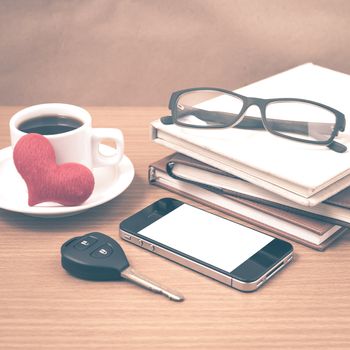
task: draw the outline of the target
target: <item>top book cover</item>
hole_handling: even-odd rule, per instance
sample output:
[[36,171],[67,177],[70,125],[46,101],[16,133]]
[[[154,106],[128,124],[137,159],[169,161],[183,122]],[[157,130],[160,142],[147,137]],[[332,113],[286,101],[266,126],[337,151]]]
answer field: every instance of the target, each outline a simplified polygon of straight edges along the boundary
[[[183,127],[176,125],[164,125],[158,119],[152,123],[152,135],[153,141],[223,170],[305,206],[313,206],[330,197],[350,185],[350,121],[349,117],[350,109],[350,75],[334,71],[311,63],[307,63],[236,90],[234,91],[245,96],[264,98],[299,98],[315,101],[337,109],[346,116],[346,129],[337,136],[335,140],[347,146],[348,150],[344,153],[337,153],[324,146],[294,141],[275,136],[264,130],[254,130],[233,128],[217,129],[195,129]],[[249,115],[259,116],[260,112],[255,105],[248,109]],[[214,99],[210,102],[215,108],[215,103],[220,103],[220,99]]]

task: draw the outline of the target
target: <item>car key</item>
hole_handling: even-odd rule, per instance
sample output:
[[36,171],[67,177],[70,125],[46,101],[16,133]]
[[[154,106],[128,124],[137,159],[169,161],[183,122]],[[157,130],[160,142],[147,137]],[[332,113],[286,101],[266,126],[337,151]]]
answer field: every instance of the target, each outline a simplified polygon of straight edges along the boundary
[[74,276],[84,279],[99,281],[117,280],[126,279],[154,292],[167,296],[170,300],[177,301],[183,301],[184,297],[178,293],[162,287],[158,284],[136,273],[130,266],[126,256],[122,248],[115,240],[108,236],[99,232],[93,232],[82,236],[73,238],[64,243],[61,248],[61,262],[64,269]]

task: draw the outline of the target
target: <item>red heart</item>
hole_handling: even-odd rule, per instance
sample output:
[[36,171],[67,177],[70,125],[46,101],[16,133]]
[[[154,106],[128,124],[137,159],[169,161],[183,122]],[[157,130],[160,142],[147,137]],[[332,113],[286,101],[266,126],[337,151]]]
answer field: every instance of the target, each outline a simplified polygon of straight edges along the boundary
[[67,163],[60,165],[56,165],[56,159],[55,152],[51,144],[44,136],[37,134],[27,134],[18,141],[13,152],[13,157],[16,168],[26,183],[28,190],[28,204],[31,206],[44,202],[54,202],[68,206],[74,206],[83,203],[91,194],[94,188],[94,178],[92,172],[86,167],[77,163]]

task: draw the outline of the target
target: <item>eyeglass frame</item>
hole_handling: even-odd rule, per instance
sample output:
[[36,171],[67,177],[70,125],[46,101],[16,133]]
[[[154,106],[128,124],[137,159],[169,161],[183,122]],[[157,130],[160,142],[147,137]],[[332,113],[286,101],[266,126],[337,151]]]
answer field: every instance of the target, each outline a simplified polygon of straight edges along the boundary
[[[222,88],[202,87],[195,88],[190,88],[176,91],[171,94],[168,107],[171,112],[171,116],[160,118],[164,124],[174,124],[191,128],[212,129],[216,129],[227,128],[237,126],[244,120],[245,113],[249,107],[256,105],[259,108],[263,127],[269,132],[274,135],[296,141],[320,145],[325,145],[336,151],[341,153],[346,151],[346,146],[334,141],[335,137],[338,135],[339,131],[344,132],[346,123],[345,115],[339,111],[331,107],[318,102],[305,99],[295,98],[277,98],[267,99],[252,97],[248,97]],[[298,102],[311,104],[327,110],[331,112],[335,115],[336,119],[334,128],[329,138],[324,141],[317,141],[302,139],[280,133],[271,129],[268,125],[268,123],[266,116],[266,109],[267,105],[276,102]],[[182,123],[177,120],[177,102],[180,96],[187,93],[196,91],[216,91],[231,95],[242,100],[243,104],[241,110],[237,115],[237,120],[229,125],[205,126],[197,125],[193,125]],[[169,123],[169,117],[172,117],[172,123]],[[330,147],[334,142],[334,147]],[[334,148],[339,148],[339,150],[335,149]]]

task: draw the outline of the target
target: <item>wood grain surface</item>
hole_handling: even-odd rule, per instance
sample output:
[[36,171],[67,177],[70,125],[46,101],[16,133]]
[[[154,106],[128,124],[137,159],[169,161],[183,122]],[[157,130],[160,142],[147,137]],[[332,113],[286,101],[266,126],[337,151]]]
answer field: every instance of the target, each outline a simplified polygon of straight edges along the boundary
[[[150,142],[149,122],[167,112],[164,108],[140,108],[86,107],[92,114],[94,127],[119,127],[124,132],[126,144],[125,152],[136,167],[136,176],[130,187],[120,196],[105,204],[73,217],[54,219],[38,219],[0,209],[0,349],[234,349],[350,349],[350,236],[345,236],[324,252],[318,252],[295,243],[296,260],[258,291],[253,293],[242,293],[151,253],[120,240],[118,234],[118,225],[121,220],[154,201],[170,193],[147,184],[147,164],[171,152]],[[149,292],[127,282],[90,282],[72,278],[60,267],[60,245],[70,237],[97,230],[112,236],[119,241],[126,252],[132,265],[140,272],[166,286],[176,289],[184,294],[187,299],[182,303],[172,302],[161,296]],[[8,126],[9,117],[20,107],[0,107],[0,148],[10,145]],[[1,178],[1,186],[6,179]]]

